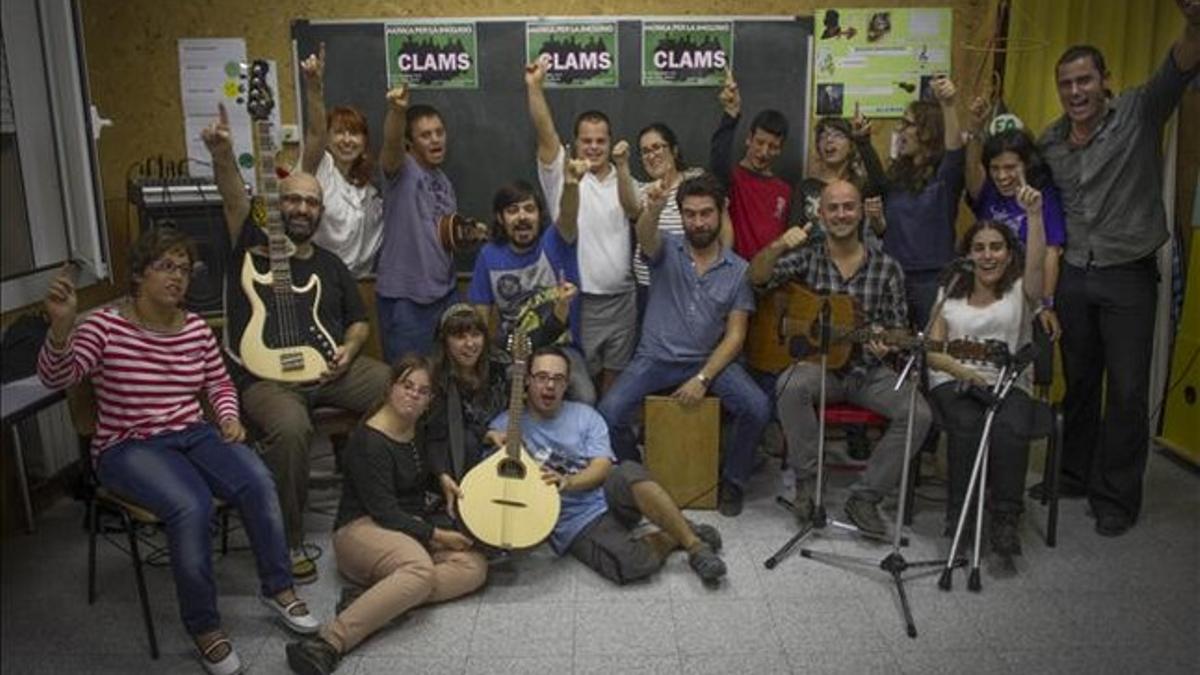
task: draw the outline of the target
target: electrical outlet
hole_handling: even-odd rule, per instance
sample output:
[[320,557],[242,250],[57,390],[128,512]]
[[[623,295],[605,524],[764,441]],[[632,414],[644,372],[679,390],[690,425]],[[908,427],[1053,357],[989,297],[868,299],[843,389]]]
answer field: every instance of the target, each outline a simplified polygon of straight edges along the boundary
[[285,124],[281,126],[282,143],[299,143],[301,139],[298,125],[294,124]]

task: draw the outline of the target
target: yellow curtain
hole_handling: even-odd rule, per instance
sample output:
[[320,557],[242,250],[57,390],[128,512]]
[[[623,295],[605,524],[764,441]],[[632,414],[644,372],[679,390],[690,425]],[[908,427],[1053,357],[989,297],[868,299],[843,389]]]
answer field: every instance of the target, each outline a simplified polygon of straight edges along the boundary
[[1160,64],[1171,44],[1182,34],[1184,22],[1175,0],[1012,0],[1009,24],[1010,50],[1007,55],[1004,88],[1004,99],[1011,111],[1018,115],[1036,135],[1062,114],[1054,79],[1054,66],[1059,56],[1070,46],[1077,44],[1093,44],[1102,51],[1111,75],[1110,84],[1112,91],[1118,94],[1125,88],[1142,83]]

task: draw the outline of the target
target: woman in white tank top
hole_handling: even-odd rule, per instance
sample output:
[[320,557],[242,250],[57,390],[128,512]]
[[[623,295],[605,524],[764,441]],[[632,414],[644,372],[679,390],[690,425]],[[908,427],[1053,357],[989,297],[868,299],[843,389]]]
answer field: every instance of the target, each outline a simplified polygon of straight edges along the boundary
[[[991,221],[979,221],[966,232],[959,246],[959,255],[969,257],[974,269],[947,291],[948,297],[931,331],[931,339],[1002,340],[1013,354],[1030,339],[1033,310],[1040,303],[1045,243],[1041,193],[1023,184],[1016,196],[1028,218],[1028,248],[1024,252],[1009,226]],[[993,421],[990,440],[988,474],[991,550],[1011,567],[1011,557],[1021,553],[1018,529],[1023,500],[1033,408],[1027,375],[1012,388]],[[981,435],[986,405],[970,392],[973,387],[987,388],[997,380],[998,370],[990,364],[964,363],[942,352],[929,355],[931,398],[948,436],[949,494],[947,521],[954,524],[960,512]]]

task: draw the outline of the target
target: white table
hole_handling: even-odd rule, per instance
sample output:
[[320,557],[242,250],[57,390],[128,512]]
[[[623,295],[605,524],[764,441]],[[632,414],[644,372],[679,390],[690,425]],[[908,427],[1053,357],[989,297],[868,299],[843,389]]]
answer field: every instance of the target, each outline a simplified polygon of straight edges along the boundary
[[0,409],[3,426],[11,430],[14,456],[26,523],[26,531],[32,533],[35,529],[34,517],[24,459],[22,441],[18,425],[21,421],[64,398],[65,391],[49,389],[42,384],[36,375],[3,384],[0,388]]

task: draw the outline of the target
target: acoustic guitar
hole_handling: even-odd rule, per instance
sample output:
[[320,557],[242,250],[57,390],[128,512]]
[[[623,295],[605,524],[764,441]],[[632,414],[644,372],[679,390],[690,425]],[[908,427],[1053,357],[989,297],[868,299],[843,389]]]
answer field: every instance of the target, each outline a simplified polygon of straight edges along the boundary
[[481,221],[455,213],[444,215],[438,219],[437,228],[439,241],[445,250],[451,253],[463,252],[467,253],[477,248],[489,239],[490,227]]
[[[905,329],[891,329],[863,324],[855,299],[847,294],[820,295],[799,284],[790,284],[779,289],[760,305],[758,312],[763,313],[761,330],[773,329],[775,342],[758,351],[759,356],[766,353],[773,361],[767,365],[776,365],[783,359],[787,360],[776,372],[797,360],[819,361],[823,312],[829,324],[828,368],[835,371],[847,365],[857,344],[874,341],[902,349],[918,347],[923,341]],[[946,353],[962,360],[1002,364],[1009,356],[1007,345],[1001,341],[993,340],[980,341],[959,339],[946,341],[923,340],[927,350]]]
[[265,229],[268,241],[267,252],[268,268],[260,273],[256,261],[264,256],[247,251],[241,268],[240,285],[250,304],[250,317],[239,344],[239,355],[245,368],[258,378],[291,383],[315,382],[326,370],[338,347],[330,333],[322,324],[317,313],[321,297],[321,279],[314,273],[304,286],[296,287],[292,281],[290,257],[296,249],[287,235],[279,212],[279,190],[274,161],[275,151],[270,114],[274,106],[273,94],[266,80],[269,64],[261,59],[251,65],[246,106],[252,118],[257,158],[256,177],[256,196],[252,204],[251,214],[257,225]]
[[457,506],[463,526],[478,540],[493,547],[509,550],[526,549],[538,545],[550,535],[559,517],[561,502],[557,488],[542,481],[540,467],[523,446],[520,423],[524,407],[524,389],[526,366],[531,349],[529,338],[522,330],[513,333],[510,397],[505,447],[476,465],[463,479],[460,485],[463,495]]

